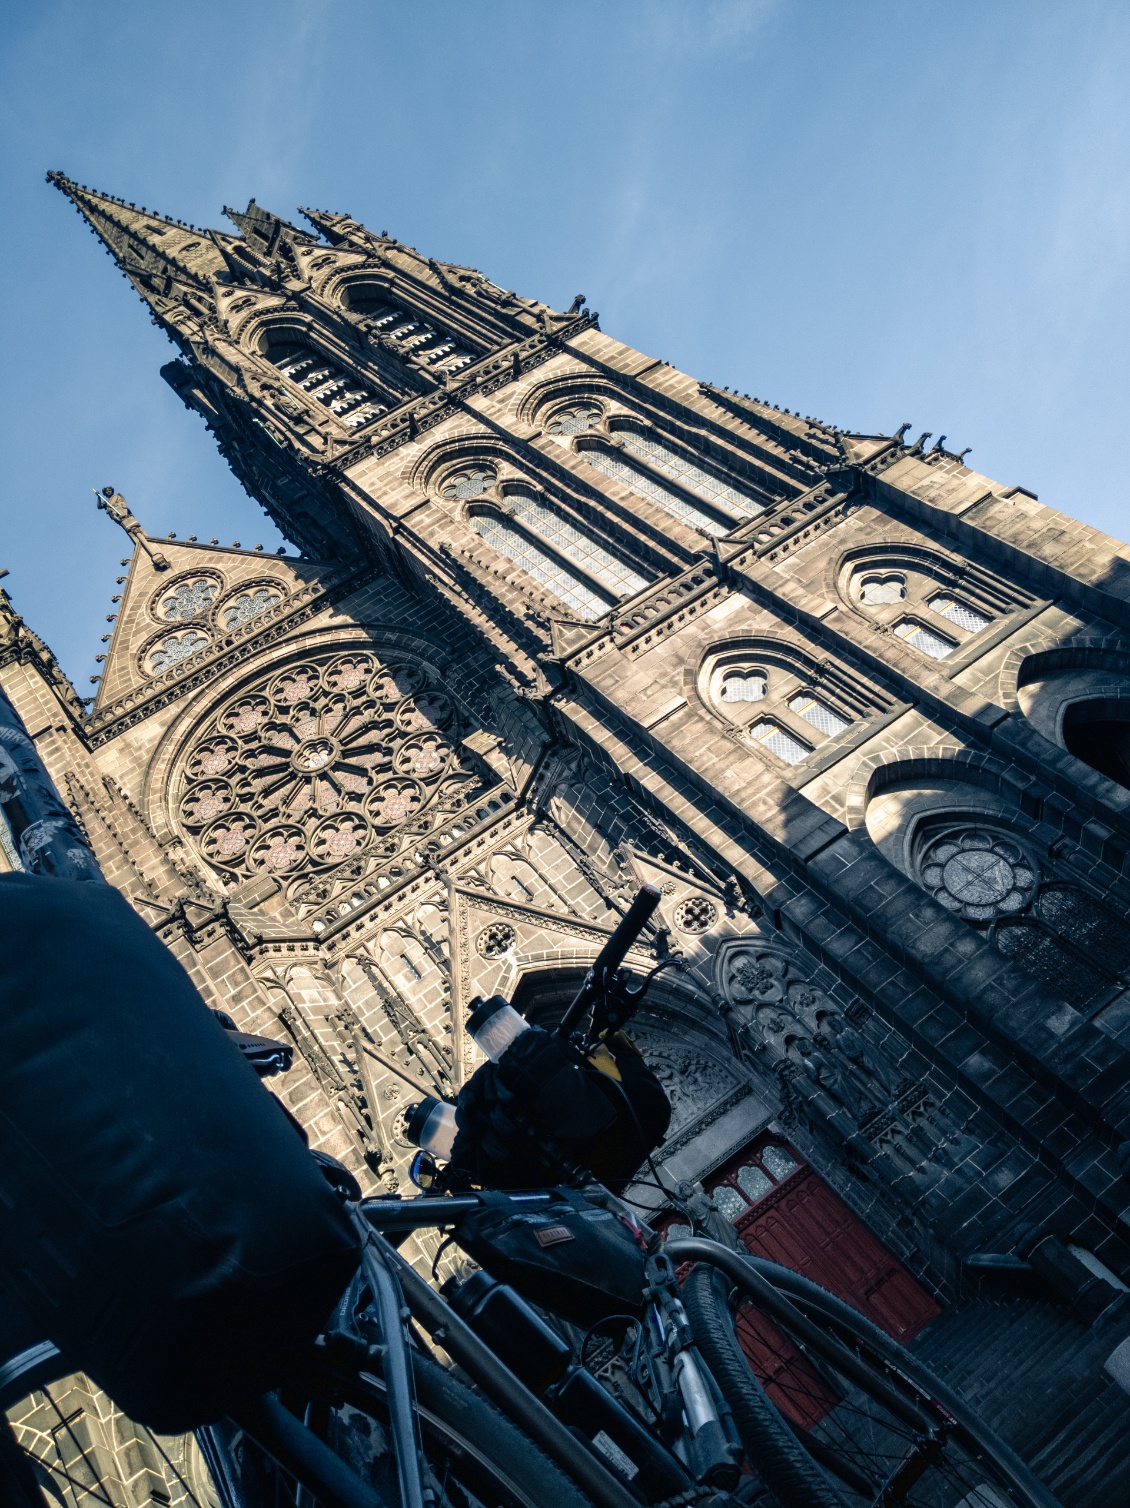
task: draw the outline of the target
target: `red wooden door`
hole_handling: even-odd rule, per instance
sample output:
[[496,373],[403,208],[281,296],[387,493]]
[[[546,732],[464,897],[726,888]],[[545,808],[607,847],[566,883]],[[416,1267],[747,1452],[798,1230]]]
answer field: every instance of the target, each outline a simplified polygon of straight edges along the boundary
[[708,1180],[707,1187],[720,1211],[731,1220],[740,1239],[750,1251],[794,1269],[848,1302],[904,1344],[941,1311],[929,1294],[792,1148],[777,1139],[761,1138]]
[[[848,1302],[902,1343],[917,1333],[941,1311],[935,1301],[792,1148],[776,1138],[761,1137],[705,1182],[718,1210],[733,1223],[737,1235],[751,1252],[792,1268]],[[799,1423],[811,1427],[839,1401],[787,1339],[769,1321],[746,1305],[738,1311],[737,1329],[742,1348],[772,1399]]]

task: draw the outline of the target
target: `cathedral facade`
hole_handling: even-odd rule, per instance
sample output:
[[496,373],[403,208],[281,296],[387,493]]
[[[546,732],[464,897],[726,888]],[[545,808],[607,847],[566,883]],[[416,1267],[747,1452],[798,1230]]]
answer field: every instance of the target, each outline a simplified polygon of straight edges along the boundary
[[[632,1030],[675,1105],[671,1133],[637,1198],[663,1222],[709,1204],[743,1242],[842,1293],[963,1389],[1069,1505],[1104,1505],[1128,1458],[1130,1300],[1130,549],[968,466],[931,437],[859,435],[696,380],[605,335],[581,298],[561,313],[335,214],[309,212],[302,230],[255,205],[229,214],[239,234],[198,230],[53,176],[178,348],[163,374],[294,548],[286,553],[149,535],[113,487],[100,502],[129,545],[96,697],[81,702],[40,640],[5,604],[0,678],[107,874],[239,1028],[292,1042],[296,1065],[271,1087],[369,1191],[408,1191],[404,1113],[424,1094],[452,1097],[478,1062],[463,1023],[475,995],[503,992],[531,1015],[561,1006],[642,882],[662,889],[656,923],[628,961],[640,973],[669,958]],[[124,1503],[184,1497],[177,1474],[95,1399],[85,1407]],[[28,1440],[54,1429],[41,1401],[24,1418]]]

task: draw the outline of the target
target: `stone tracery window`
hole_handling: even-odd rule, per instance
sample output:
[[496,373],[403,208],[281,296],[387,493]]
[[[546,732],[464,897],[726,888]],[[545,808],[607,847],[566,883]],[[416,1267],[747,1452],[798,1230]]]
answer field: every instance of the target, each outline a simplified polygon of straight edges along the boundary
[[[849,597],[878,622],[889,627],[896,636],[927,657],[939,660],[949,657],[960,647],[964,637],[978,634],[991,624],[994,610],[939,590],[945,567],[941,562],[935,568],[926,563],[908,562],[904,569],[884,569],[881,565],[858,568],[851,575],[847,590]],[[899,609],[901,603],[924,616],[904,615]],[[929,613],[945,621],[946,627],[930,622]],[[992,589],[982,582],[979,591],[992,597]]]
[[897,603],[906,597],[906,577],[896,574],[884,575],[865,575],[859,583],[859,600],[866,605],[883,605]]
[[234,879],[265,872],[287,878],[396,852],[409,831],[415,844],[435,825],[463,807],[479,783],[460,762],[449,738],[455,712],[448,698],[415,663],[383,663],[368,648],[318,655],[259,679],[232,698],[204,727],[184,760],[177,806],[179,819],[208,862]]
[[1098,1008],[1130,982],[1130,939],[1115,917],[1079,886],[1059,879],[1024,844],[1009,833],[984,822],[959,824],[933,833],[918,846],[917,873],[920,882],[947,909],[987,933],[996,948],[1077,1008]]
[[203,576],[178,582],[173,589],[161,598],[157,616],[166,621],[186,621],[206,613],[217,595],[218,582],[210,577]]
[[758,669],[727,671],[723,676],[719,693],[722,701],[733,703],[753,702],[763,700],[766,695],[768,679],[765,672]]
[[232,630],[240,626],[282,601],[282,593],[278,590],[267,587],[256,587],[238,595],[220,610],[225,629]]
[[805,685],[811,669],[804,664],[792,665],[771,662],[769,669],[730,651],[709,674],[708,687],[716,706],[727,718],[740,724],[749,714],[744,710],[750,703],[768,703],[758,709],[759,716],[745,728],[746,737],[789,765],[798,764],[809,756],[820,742],[837,737],[853,725],[851,713],[835,708],[822,692],[819,696]]
[[480,496],[495,484],[498,477],[494,467],[488,464],[463,468],[449,475],[444,481],[440,489],[441,496],[450,501],[463,501],[472,499]]
[[584,400],[555,411],[546,425],[546,432],[553,434],[569,435],[587,432],[598,425],[602,417],[602,410],[599,405],[590,400]]
[[208,645],[209,641],[207,635],[191,628],[183,633],[169,635],[148,653],[146,667],[149,673],[155,675],[161,674]]

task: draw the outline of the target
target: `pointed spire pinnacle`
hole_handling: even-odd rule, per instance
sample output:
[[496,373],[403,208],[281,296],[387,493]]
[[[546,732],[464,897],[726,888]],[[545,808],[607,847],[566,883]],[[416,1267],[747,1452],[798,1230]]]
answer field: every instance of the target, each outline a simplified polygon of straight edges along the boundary
[[[347,214],[333,213],[310,208],[300,207],[299,212],[327,240],[333,245],[337,245],[355,235],[367,235],[372,239],[372,233],[367,232]],[[387,233],[382,232],[379,239],[388,239]]]
[[88,189],[55,170],[46,177],[69,198],[134,284],[155,285],[163,279],[201,289],[209,289],[212,278],[226,266],[209,233],[105,194]]
[[133,514],[124,497],[109,485],[95,491],[98,508],[106,512],[130,537],[134,544],[148,555],[155,569],[161,571],[170,569],[170,562],[160,551],[153,548],[139,521]]

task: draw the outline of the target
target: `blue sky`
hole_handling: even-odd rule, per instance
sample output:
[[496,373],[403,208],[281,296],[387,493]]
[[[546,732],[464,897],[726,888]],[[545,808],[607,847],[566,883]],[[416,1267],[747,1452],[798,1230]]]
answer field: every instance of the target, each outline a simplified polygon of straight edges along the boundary
[[608,332],[693,374],[853,428],[889,432],[905,420],[948,437],[981,470],[1116,535],[1127,536],[1124,442],[1130,341],[1130,8],[1123,3],[946,0],[338,0],[195,0],[192,5],[41,0],[5,7],[0,27],[0,189],[8,213],[3,255],[3,563],[14,600],[86,694],[125,539],[94,506],[91,488],[114,482],[149,529],[276,546],[280,537],[230,476],[203,428],[157,376],[172,349],[66,201],[43,181],[47,168],[195,224],[225,225],[220,210],[253,197],[288,217],[302,204],[347,212],[436,256],[480,267],[496,282],[563,307],[583,291]]

